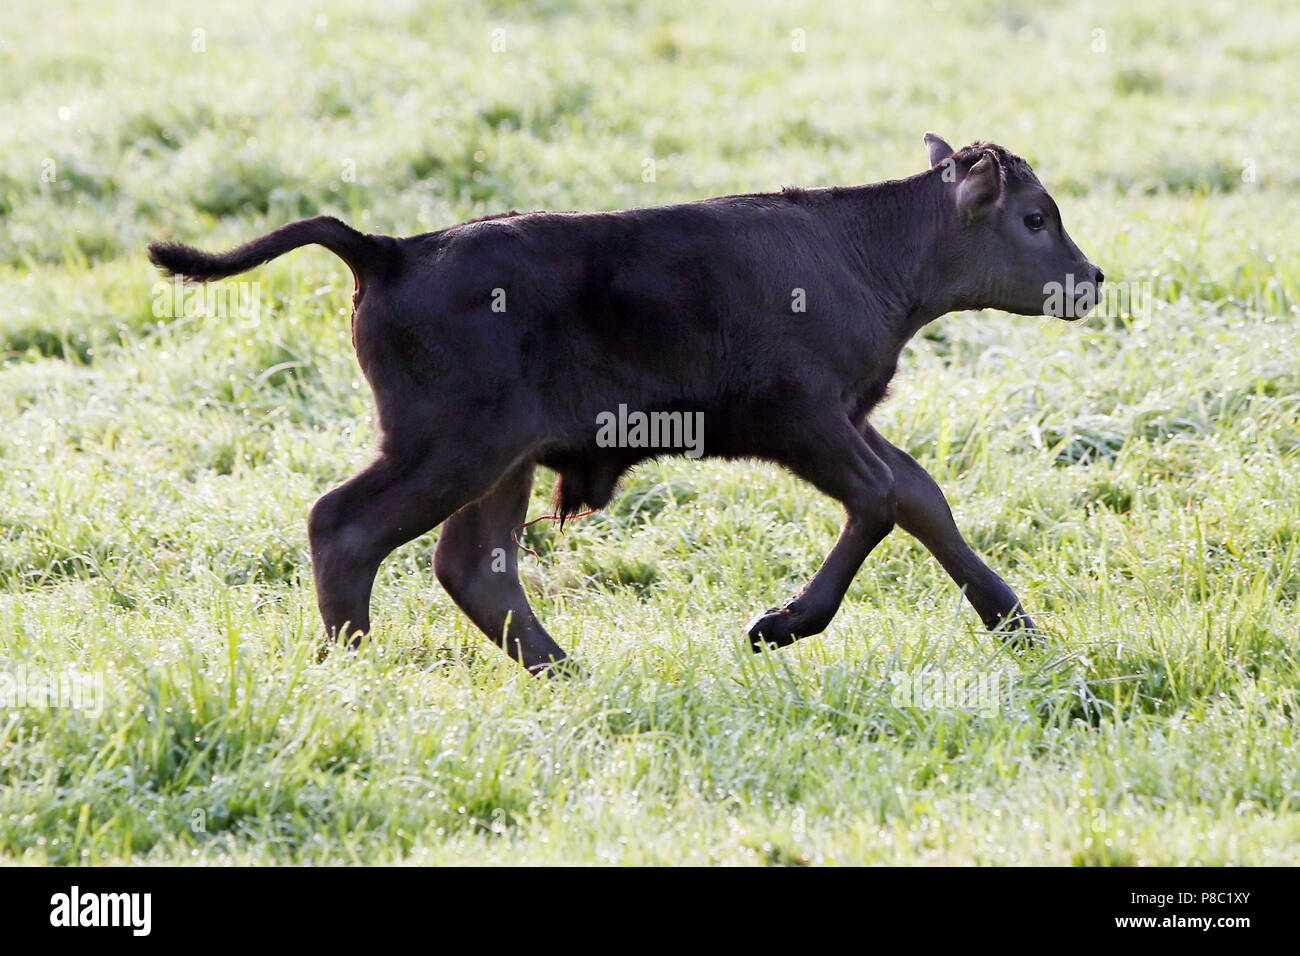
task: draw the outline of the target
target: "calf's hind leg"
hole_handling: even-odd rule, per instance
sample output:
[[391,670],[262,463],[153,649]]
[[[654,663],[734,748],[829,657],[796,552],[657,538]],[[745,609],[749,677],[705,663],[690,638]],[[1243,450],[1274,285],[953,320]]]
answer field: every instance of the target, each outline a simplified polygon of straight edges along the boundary
[[396,548],[430,530],[489,487],[503,464],[453,468],[436,456],[402,457],[383,454],[359,474],[320,498],[311,509],[308,525],[310,549],[319,609],[329,637],[341,640],[351,635],[354,646],[358,635],[370,631],[369,602],[375,576],[383,559]]
[[443,526],[434,559],[435,573],[446,591],[480,630],[532,673],[544,672],[567,657],[538,621],[529,604],[518,577],[518,549],[512,533],[524,520],[533,480],[534,464],[528,461],[509,470],[487,494],[457,511]]

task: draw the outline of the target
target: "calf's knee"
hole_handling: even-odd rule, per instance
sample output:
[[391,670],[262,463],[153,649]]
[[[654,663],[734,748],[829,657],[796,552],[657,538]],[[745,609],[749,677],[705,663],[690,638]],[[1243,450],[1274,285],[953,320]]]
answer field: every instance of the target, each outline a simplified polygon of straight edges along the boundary
[[884,537],[895,527],[899,509],[897,488],[892,472],[885,468],[878,477],[863,489],[850,505],[851,517],[859,522],[871,533]]

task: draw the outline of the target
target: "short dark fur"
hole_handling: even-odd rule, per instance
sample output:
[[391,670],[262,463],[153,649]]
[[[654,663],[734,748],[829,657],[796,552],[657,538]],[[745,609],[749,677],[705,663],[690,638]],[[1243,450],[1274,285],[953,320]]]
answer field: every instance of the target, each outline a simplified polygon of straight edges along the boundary
[[[356,280],[353,336],[359,362],[375,396],[380,433],[378,457],[366,470],[316,502],[308,528],[320,607],[329,634],[368,632],[370,587],[382,558],[404,542],[443,524],[434,569],[449,593],[480,628],[532,671],[543,671],[566,656],[536,620],[519,584],[512,532],[523,520],[536,463],[559,472],[555,503],[563,516],[608,504],[622,473],[663,449],[598,447],[597,417],[618,408],[704,414],[704,455],[778,461],[847,507],[845,532],[811,583],[785,606],[768,611],[749,627],[756,650],[824,630],[864,557],[896,523],[919,537],[951,573],[989,626],[1030,624],[1011,589],[966,546],[937,487],[910,457],[884,440],[866,420],[885,392],[904,344],[923,324],[954,308],[1034,309],[1026,277],[993,277],[1016,288],[1014,301],[975,273],[999,268],[979,230],[994,226],[958,214],[953,189],[937,166],[915,177],[872,185],[731,196],[678,205],[593,213],[507,213],[408,238],[365,235],[328,216],[292,223],[221,256],[171,242],[150,245],[150,258],[162,270],[202,281],[233,275],[307,243],[320,243],[349,263]],[[1013,189],[1042,190],[1028,165],[995,144],[975,144],[952,156],[964,178],[984,155],[995,157],[999,178],[977,197],[986,211],[990,187],[1005,206]],[[1086,262],[1062,230],[1051,267]],[[802,289],[804,312],[791,308]]]

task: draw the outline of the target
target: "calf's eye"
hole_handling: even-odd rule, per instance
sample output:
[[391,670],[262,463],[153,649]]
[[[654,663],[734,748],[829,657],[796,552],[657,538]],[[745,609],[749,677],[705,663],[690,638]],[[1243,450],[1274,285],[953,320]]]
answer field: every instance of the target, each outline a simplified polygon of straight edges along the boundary
[[1045,228],[1046,222],[1045,217],[1040,213],[1032,213],[1024,217],[1024,222],[1027,228],[1031,231],[1038,231]]

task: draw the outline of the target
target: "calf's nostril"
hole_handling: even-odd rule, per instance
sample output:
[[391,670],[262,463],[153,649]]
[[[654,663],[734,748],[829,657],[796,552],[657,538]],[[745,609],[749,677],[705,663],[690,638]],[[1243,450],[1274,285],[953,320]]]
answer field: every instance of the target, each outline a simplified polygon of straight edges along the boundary
[[1095,276],[1095,283],[1099,285],[1104,282],[1104,274],[1101,269],[1097,269]]

